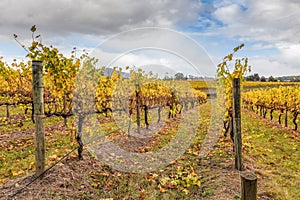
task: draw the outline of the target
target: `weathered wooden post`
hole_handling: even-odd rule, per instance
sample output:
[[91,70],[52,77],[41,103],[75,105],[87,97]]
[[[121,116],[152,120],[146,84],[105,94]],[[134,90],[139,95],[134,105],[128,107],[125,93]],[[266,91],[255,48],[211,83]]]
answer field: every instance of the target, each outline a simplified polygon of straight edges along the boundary
[[43,70],[42,61],[32,61],[32,75],[33,97],[33,107],[34,111],[35,131],[35,158],[36,174],[34,175],[38,176],[44,172],[45,168],[45,143],[44,122],[43,120],[44,116],[44,100],[43,96],[44,92],[43,85],[43,76],[42,74]]
[[148,106],[144,105],[144,114],[145,118],[144,118],[146,126],[146,129],[149,129],[148,113],[149,109]]
[[83,154],[82,156],[83,149],[82,134],[83,123],[84,121],[85,115],[81,114],[79,114],[78,123],[78,136],[77,134],[76,139],[77,141],[79,146],[78,147],[78,157],[81,161],[83,158]]
[[254,173],[250,172],[245,172],[245,171],[240,173],[241,181],[241,200],[256,200],[257,198],[257,177]]
[[9,106],[10,105],[6,104],[6,118],[9,118],[10,117]]
[[157,123],[159,123],[161,119],[161,105],[159,105],[158,108],[158,118]]
[[138,84],[136,84],[136,92],[135,90],[136,94],[136,107],[137,123],[137,131],[139,135],[140,131],[140,85]]
[[242,170],[242,146],[241,127],[241,103],[240,84],[240,79],[238,78],[234,78],[233,81],[233,126],[234,140],[235,160],[235,168],[240,171]]
[[[288,109],[287,108],[285,109],[285,121],[284,121],[285,122],[285,127],[288,127]],[[287,106],[286,106],[287,107]]]

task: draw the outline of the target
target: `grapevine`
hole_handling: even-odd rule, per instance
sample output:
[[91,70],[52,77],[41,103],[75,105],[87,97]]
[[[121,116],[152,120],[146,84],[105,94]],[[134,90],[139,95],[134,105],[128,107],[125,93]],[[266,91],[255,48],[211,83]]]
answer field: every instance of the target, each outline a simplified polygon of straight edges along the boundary
[[286,113],[285,120],[285,126],[287,126],[287,113],[290,112],[293,117],[294,128],[296,131],[298,127],[297,122],[297,118],[300,112],[300,86],[290,86],[288,87],[283,87],[267,89],[261,89],[250,91],[243,94],[242,99],[249,109],[258,111],[257,112],[266,119],[267,112],[269,112],[271,121],[273,118],[273,111],[279,111],[280,113],[277,121],[281,124],[281,118],[284,112]]
[[230,64],[232,64],[234,54],[239,50],[244,47],[244,44],[241,44],[233,49],[233,52],[224,57],[222,62],[218,65],[217,71],[218,85],[218,99],[223,107],[225,107],[224,127],[225,131],[224,132],[224,136],[226,136],[229,132],[232,142],[234,137],[233,134],[233,113],[232,109],[233,105],[232,98],[232,82],[234,78],[240,78],[241,82],[241,88],[242,88],[245,81],[244,76],[247,71],[249,71],[250,73],[251,68],[248,64],[248,58],[244,57],[240,59],[236,59],[234,63],[233,69],[230,69]]

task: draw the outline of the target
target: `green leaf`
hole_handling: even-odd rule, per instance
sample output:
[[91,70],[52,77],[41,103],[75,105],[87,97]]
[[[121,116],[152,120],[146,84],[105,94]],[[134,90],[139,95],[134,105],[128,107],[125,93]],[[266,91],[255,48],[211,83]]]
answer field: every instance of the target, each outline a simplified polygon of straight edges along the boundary
[[35,32],[36,30],[36,25],[33,25],[31,28],[31,32]]

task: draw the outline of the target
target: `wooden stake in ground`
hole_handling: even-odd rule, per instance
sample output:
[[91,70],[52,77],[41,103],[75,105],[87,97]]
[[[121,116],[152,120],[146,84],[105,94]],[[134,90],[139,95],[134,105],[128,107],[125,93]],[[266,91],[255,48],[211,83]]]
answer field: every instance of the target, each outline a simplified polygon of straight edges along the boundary
[[257,177],[254,173],[250,172],[241,172],[240,177],[241,175],[241,200],[256,200],[257,194]]
[[44,116],[44,101],[43,96],[44,92],[43,85],[43,78],[42,73],[43,69],[41,61],[32,61],[32,74],[33,96],[34,115],[35,127],[35,136],[36,140],[35,149],[35,158],[36,174],[34,175],[38,176],[44,172],[45,168],[45,143],[44,122],[43,120]]
[[241,127],[241,103],[240,84],[240,79],[238,78],[234,78],[233,81],[233,126],[234,140],[235,160],[235,168],[240,171],[242,170],[242,146]]
[[136,94],[136,112],[137,118],[136,116],[137,120],[137,133],[140,134],[140,85],[138,84],[136,84],[136,92],[135,90]]

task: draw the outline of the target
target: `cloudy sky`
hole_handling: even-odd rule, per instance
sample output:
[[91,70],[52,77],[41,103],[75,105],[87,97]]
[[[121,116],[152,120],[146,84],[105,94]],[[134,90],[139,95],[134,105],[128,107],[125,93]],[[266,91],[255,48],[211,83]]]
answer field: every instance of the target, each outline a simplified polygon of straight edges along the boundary
[[44,44],[52,44],[64,53],[68,55],[74,46],[79,50],[85,49],[100,59],[99,64],[107,66],[126,66],[147,67],[153,71],[172,74],[179,71],[188,74],[208,76],[214,76],[217,64],[237,45],[244,43],[245,47],[236,55],[241,57],[245,56],[249,58],[249,62],[252,67],[252,73],[258,73],[265,76],[300,75],[300,5],[300,0],[181,0],[124,0],[120,1],[112,0],[62,0],[58,1],[50,0],[0,0],[0,54],[6,62],[11,62],[13,58],[24,59],[26,52],[17,44],[12,35],[16,33],[22,43],[29,46],[31,39],[30,27],[35,24]]

